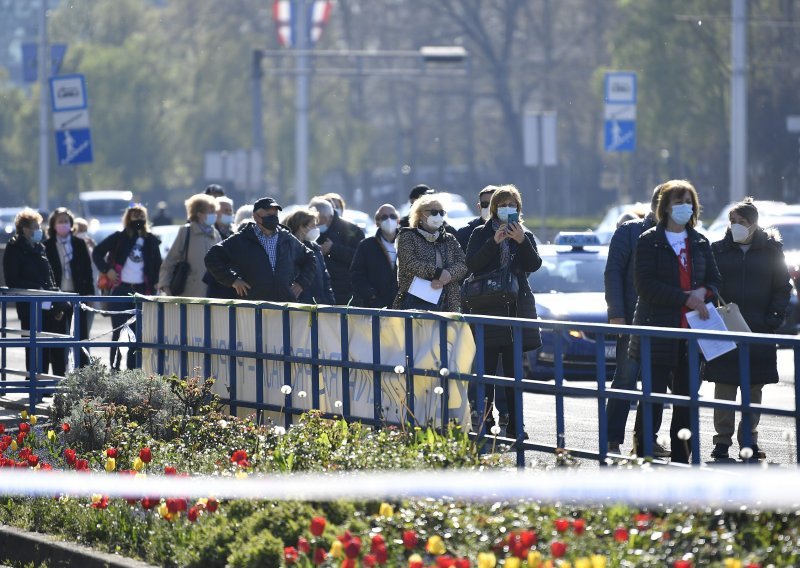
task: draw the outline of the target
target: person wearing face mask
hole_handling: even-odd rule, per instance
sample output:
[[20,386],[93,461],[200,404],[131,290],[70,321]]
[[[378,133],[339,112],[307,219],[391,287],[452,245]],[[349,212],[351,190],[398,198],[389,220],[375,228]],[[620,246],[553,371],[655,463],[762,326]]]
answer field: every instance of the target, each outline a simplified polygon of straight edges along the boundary
[[288,215],[283,222],[297,239],[314,252],[316,262],[314,279],[308,288],[304,289],[298,300],[303,303],[312,304],[320,304],[335,305],[335,300],[331,284],[330,276],[327,270],[325,260],[320,247],[315,241],[320,235],[317,225],[317,216],[315,211],[311,209],[299,209]]
[[397,294],[397,241],[399,214],[392,204],[383,204],[377,210],[374,218],[377,229],[374,235],[362,240],[357,249],[350,270],[354,293],[353,305],[361,307],[384,308],[391,306]]
[[232,224],[234,219],[233,212],[233,200],[226,196],[216,197],[217,207],[216,212],[217,216],[215,226],[220,235],[222,240],[226,239],[233,234]]
[[222,240],[215,227],[217,220],[217,199],[205,194],[196,194],[185,200],[185,206],[188,220],[187,224],[181,227],[161,266],[157,289],[167,295],[172,295],[170,284],[177,263],[186,260],[189,264],[189,270],[184,290],[179,295],[186,297],[207,297],[208,285],[204,278],[206,271],[204,259],[211,247]]
[[[467,249],[466,260],[470,272],[479,275],[506,268],[517,277],[519,289],[515,302],[501,304],[472,313],[513,318],[537,319],[537,315],[534,297],[528,281],[528,274],[537,271],[542,264],[533,235],[521,222],[522,202],[518,189],[512,185],[504,185],[496,188],[490,200],[490,217],[484,225],[475,229],[470,238]],[[541,347],[541,337],[538,329],[526,328],[522,330],[522,346],[515,345],[512,328],[508,326],[484,326],[484,373],[493,374],[502,361],[503,376],[514,377],[514,349],[520,347],[523,353]],[[505,436],[516,439],[527,438],[522,418],[522,393],[506,386],[504,393],[508,408],[508,421]],[[486,408],[488,412],[485,423],[487,430],[494,425],[492,409],[495,391],[491,385],[486,385]],[[474,410],[479,407],[473,398],[471,405]],[[510,215],[518,217],[515,222]]]
[[[58,288],[42,241],[43,233],[41,227],[42,217],[37,211],[27,207],[15,215],[15,233],[6,245],[3,261],[3,267],[6,284],[9,288],[56,291]],[[54,303],[48,310],[43,304],[41,311],[42,319],[38,329],[42,331],[63,333],[63,319],[67,310]],[[51,365],[53,374],[64,376],[66,369],[66,362],[63,349],[48,349],[43,349],[42,366],[38,371],[47,373]],[[31,330],[30,305],[26,302],[16,302],[15,306],[22,330]],[[26,368],[30,371],[30,351],[26,348]]]
[[341,305],[345,305],[352,301],[353,291],[350,269],[356,249],[365,236],[363,231],[356,225],[340,217],[329,200],[321,197],[315,197],[309,203],[308,207],[317,211],[318,217],[318,224],[321,234],[317,240],[322,250],[331,279],[331,283],[337,303]]
[[[50,215],[48,223],[48,237],[44,244],[47,256],[53,271],[55,281],[61,291],[88,296],[94,295],[94,283],[90,253],[85,242],[73,234],[74,216],[70,210],[60,206]],[[72,310],[68,309],[61,320],[59,333],[68,333],[72,322]],[[89,338],[89,323],[81,311],[81,320],[79,326],[79,337],[84,340]],[[89,365],[89,355],[85,349],[80,349],[79,366]],[[53,350],[54,355],[66,360],[67,353],[66,349]]]
[[490,201],[491,197],[498,186],[494,185],[488,185],[479,192],[477,207],[478,216],[467,224],[467,225],[456,231],[456,237],[463,250],[466,252],[470,236],[476,228],[484,225],[487,220],[491,217],[490,208]]
[[[124,213],[122,219],[123,230],[113,233],[97,245],[92,252],[92,260],[100,272],[113,284],[111,296],[127,296],[136,293],[151,295],[155,293],[162,261],[159,245],[161,241],[149,231],[147,210],[141,203],[130,206]],[[131,317],[127,314],[113,314],[111,318],[113,328],[112,341],[117,341],[121,333],[121,329]],[[125,311],[135,308],[134,303],[110,302],[108,310],[113,311]],[[120,369],[122,360],[116,347],[111,347],[111,362],[113,368]],[[126,363],[128,368],[136,368],[135,351],[129,348]],[[135,332],[135,321],[127,325]]]
[[284,226],[280,225],[278,215],[282,208],[272,197],[265,197],[256,201],[253,207],[253,222],[242,224],[234,235],[212,247],[205,258],[205,265],[210,274],[217,282],[234,290],[238,298],[259,301],[297,302],[304,290],[310,288],[316,272],[316,263],[314,252],[305,246]]
[[[397,258],[398,292],[393,303],[393,309],[426,309],[451,312],[461,312],[461,301],[459,282],[468,273],[463,251],[454,236],[444,230],[444,220],[446,213],[435,194],[426,194],[417,199],[411,209],[409,216],[410,227],[402,229],[396,240]],[[433,289],[442,291],[438,304],[427,303],[408,292],[415,277],[428,281]]]
[[[695,229],[700,209],[697,193],[691,183],[685,180],[670,180],[661,185],[656,213],[657,225],[642,233],[637,243],[635,262],[635,284],[638,298],[633,325],[678,328],[688,328],[686,312],[697,310],[701,319],[708,319],[707,302],[715,300],[722,280],[709,241]],[[690,367],[687,340],[659,337],[651,337],[650,345],[652,393],[666,393],[669,384],[674,394],[689,396],[689,379]],[[690,428],[690,411],[688,406],[680,402],[674,403],[670,430],[672,462],[689,463],[691,443],[678,438],[678,431]],[[636,416],[635,439],[635,452],[641,456],[646,454],[643,426],[643,406],[640,401]],[[641,363],[640,336],[632,335],[630,342],[629,355]],[[653,434],[658,430],[660,418],[654,410],[651,414]],[[700,432],[690,432],[695,437]]]
[[[711,245],[722,279],[719,296],[725,301],[736,303],[753,333],[775,333],[782,323],[790,298],[791,286],[780,237],[775,231],[762,229],[758,224],[758,211],[750,197],[729,209],[730,225],[724,237]],[[705,363],[704,379],[715,383],[714,398],[734,402],[741,387],[738,349]],[[749,371],[751,404],[761,404],[763,385],[778,382],[776,345],[753,344],[749,346],[750,364]],[[713,438],[714,446],[711,457],[719,461],[730,460],[729,449],[736,429],[740,449],[745,445],[742,422],[735,428],[735,410],[714,408],[714,425],[716,432]],[[759,413],[753,411],[750,415],[750,435],[749,446],[753,451],[753,460],[766,459],[758,443]]]

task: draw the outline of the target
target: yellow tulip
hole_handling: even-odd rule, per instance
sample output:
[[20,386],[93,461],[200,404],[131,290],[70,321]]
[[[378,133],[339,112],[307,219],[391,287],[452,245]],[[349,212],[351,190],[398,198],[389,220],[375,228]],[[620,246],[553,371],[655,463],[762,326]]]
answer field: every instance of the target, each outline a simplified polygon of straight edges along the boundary
[[437,535],[433,535],[428,539],[426,548],[429,553],[437,556],[442,555],[446,552],[446,547],[441,537]]
[[528,553],[527,561],[530,568],[541,568],[542,564],[542,555],[539,551],[533,550]]
[[590,559],[586,557],[578,558],[575,562],[575,568],[592,568]]
[[520,559],[514,556],[511,556],[505,560],[504,567],[507,568],[519,568],[521,567],[521,563]]
[[379,516],[388,517],[392,517],[394,513],[393,511],[393,507],[387,503],[383,502],[380,506],[379,512]]
[[329,554],[332,558],[340,559],[344,557],[344,553],[343,546],[342,542],[338,540],[334,540],[330,547]]
[[247,479],[248,477],[248,473],[240,470],[235,474],[236,479]]
[[420,555],[415,553],[411,555],[408,559],[409,566],[416,565],[414,566],[421,564],[419,563],[423,563],[423,559]]
[[477,561],[477,568],[495,568],[497,560],[495,554],[491,552],[482,552],[478,554]]
[[99,503],[102,499],[102,495],[100,494],[92,494],[91,499],[92,503],[95,504]]
[[107,458],[105,466],[105,470],[108,472],[113,472],[116,468],[116,462],[115,458]]
[[723,562],[725,568],[741,568],[742,566],[741,560],[733,558],[726,558]]
[[26,410],[22,410],[24,411],[21,411],[20,415],[23,420],[26,420],[28,417],[28,413]]
[[48,440],[53,441],[57,438],[56,434],[54,430],[48,430],[47,435]]
[[161,517],[167,520],[171,520],[172,518],[172,514],[170,513],[166,503],[161,503],[161,504],[158,509],[158,511]]
[[596,554],[591,556],[591,564],[592,568],[606,568],[607,559],[604,555]]
[[559,564],[559,568],[572,568],[571,563],[567,561],[562,561],[560,565]]
[[36,425],[36,424],[38,421],[38,419],[36,415],[31,415],[29,421],[31,425]]
[[133,463],[133,469],[138,472],[142,470],[143,469],[145,465],[143,461],[138,457],[136,457]]
[[18,447],[17,442],[14,440],[13,439],[10,445],[10,449],[13,451],[17,451]]

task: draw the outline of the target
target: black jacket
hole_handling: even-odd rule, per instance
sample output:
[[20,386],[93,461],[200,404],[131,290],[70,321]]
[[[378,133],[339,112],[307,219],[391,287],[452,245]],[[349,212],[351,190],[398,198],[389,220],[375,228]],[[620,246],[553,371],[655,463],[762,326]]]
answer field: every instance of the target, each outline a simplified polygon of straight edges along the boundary
[[627,325],[632,323],[638,296],[636,292],[634,278],[634,261],[638,239],[642,233],[655,225],[654,217],[651,213],[644,219],[628,221],[616,229],[610,241],[604,276],[605,286],[605,296],[609,320],[615,318],[624,318]]
[[261,301],[298,302],[291,290],[291,286],[295,281],[305,290],[311,286],[314,278],[316,263],[313,252],[296,239],[287,228],[281,226],[277,227],[278,237],[276,253],[276,268],[273,272],[267,253],[255,233],[256,228],[254,223],[247,223],[229,238],[213,246],[206,255],[205,260],[206,268],[215,279],[224,286],[230,287],[239,277],[252,287],[242,299]]
[[[511,270],[518,275],[519,289],[516,305],[512,305],[500,310],[480,312],[486,315],[516,317],[534,319],[538,318],[534,297],[528,282],[527,275],[538,270],[542,264],[532,233],[526,229],[525,240],[521,245],[509,239],[510,252],[512,256]],[[490,221],[475,229],[470,238],[466,255],[466,260],[469,271],[477,275],[487,273],[500,268],[500,245],[493,240],[495,232]],[[495,347],[513,344],[511,327],[485,326],[485,346]],[[529,351],[541,347],[541,338],[539,330],[534,328],[524,328],[523,333],[523,351]]]
[[361,307],[382,308],[391,307],[398,292],[397,269],[396,263],[392,264],[386,252],[379,240],[380,228],[375,235],[367,238],[360,243],[357,249],[350,269],[354,292],[353,305]]
[[[104,273],[112,268],[119,274],[136,242],[139,234],[130,234],[124,230],[113,233],[97,245],[92,252],[92,260],[100,272]],[[155,294],[155,287],[158,282],[159,273],[162,261],[159,245],[161,240],[151,233],[147,233],[143,236],[144,241],[143,248],[145,294]]]
[[[87,245],[81,238],[70,236],[73,254],[70,266],[75,292],[81,295],[94,295],[95,291],[91,261]],[[62,277],[62,268],[57,245],[57,237],[50,237],[44,243],[46,254],[52,269],[55,285],[60,285]]]
[[456,231],[455,236],[462,248],[466,253],[468,246],[469,240],[473,232],[476,228],[484,225],[485,221],[480,215],[478,217],[469,222],[467,225]]
[[52,269],[47,257],[44,245],[40,243],[33,243],[20,235],[14,235],[7,244],[3,258],[3,266],[6,285],[10,288],[49,290],[53,291],[58,290],[53,274]]
[[321,245],[327,240],[331,240],[333,244],[325,259],[330,278],[334,296],[339,304],[348,304],[353,296],[353,291],[350,273],[350,269],[356,249],[365,236],[363,231],[356,225],[341,218],[335,213],[329,229],[317,239],[317,243]]
[[298,300],[303,303],[314,304],[320,304],[335,305],[335,298],[331,286],[331,281],[321,249],[316,243],[304,240],[303,244],[313,251],[315,259],[315,273],[313,281],[310,286],[302,292]]
[[[644,232],[640,237],[637,244],[635,266],[635,285],[639,297],[634,317],[634,324],[642,326],[680,328],[682,311],[686,301],[686,295],[680,285],[678,258],[667,240],[664,227],[659,225]],[[708,290],[707,301],[714,301],[719,289],[721,278],[708,240],[694,229],[687,227],[691,268],[691,290],[703,286]],[[678,362],[679,340],[651,337],[652,365],[674,366]],[[631,357],[638,359],[640,336],[632,335],[630,345]]]
[[[755,231],[749,250],[744,254],[739,244],[733,242],[729,229],[723,239],[712,244],[712,248],[722,279],[719,295],[724,301],[736,303],[751,330],[756,333],[773,333],[782,324],[791,293],[791,286],[782,248],[782,243],[772,235],[759,228]],[[751,344],[750,349],[750,370],[751,384],[778,383],[776,345]],[[738,350],[734,350],[707,363],[704,376],[707,381],[740,385]]]

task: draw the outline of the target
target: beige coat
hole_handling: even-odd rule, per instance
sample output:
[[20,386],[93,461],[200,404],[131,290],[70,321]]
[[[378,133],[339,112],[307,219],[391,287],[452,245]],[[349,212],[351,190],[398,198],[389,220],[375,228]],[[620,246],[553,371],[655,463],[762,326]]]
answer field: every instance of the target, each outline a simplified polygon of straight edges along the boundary
[[[202,281],[206,272],[205,261],[206,254],[211,247],[220,242],[221,238],[217,230],[213,229],[212,234],[205,233],[197,222],[191,222],[189,227],[190,235],[187,256],[190,267],[185,289],[181,296],[192,297],[207,297],[207,284]],[[183,259],[183,252],[187,231],[185,226],[180,229],[174,242],[161,266],[158,287],[170,294],[169,285],[176,264]]]

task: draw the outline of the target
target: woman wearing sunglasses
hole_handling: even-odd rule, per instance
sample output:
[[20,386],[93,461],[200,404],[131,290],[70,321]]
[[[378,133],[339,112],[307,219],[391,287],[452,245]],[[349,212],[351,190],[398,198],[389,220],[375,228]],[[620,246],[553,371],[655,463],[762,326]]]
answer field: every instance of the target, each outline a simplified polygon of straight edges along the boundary
[[[502,185],[495,190],[490,201],[490,216],[486,223],[474,231],[469,240],[466,257],[468,268],[476,276],[507,268],[518,280],[518,292],[515,302],[507,302],[473,312],[485,315],[537,319],[534,296],[528,283],[527,275],[539,269],[542,263],[535,244],[533,234],[522,225],[521,218],[522,205],[520,192],[512,185]],[[514,353],[515,347],[512,328],[508,326],[485,326],[484,337],[484,369],[486,374],[493,374],[502,358],[503,376],[516,378],[514,372]],[[518,420],[516,410],[521,409],[522,393],[510,387],[504,387],[508,408],[509,419],[505,436],[516,439],[528,437],[523,429],[521,412]],[[541,346],[541,338],[538,328],[522,328],[522,352],[534,350]],[[494,425],[492,410],[494,399],[494,387],[486,385],[487,430]],[[470,401],[475,409],[475,401]]]
[[392,204],[384,204],[376,211],[375,222],[377,229],[374,235],[363,240],[357,247],[350,270],[354,293],[353,305],[361,307],[384,308],[391,306],[397,293],[397,242],[399,214]]
[[[446,214],[435,193],[421,196],[414,203],[409,214],[409,227],[401,230],[397,239],[398,293],[394,300],[393,309],[416,309],[455,312],[461,312],[461,301],[459,283],[467,273],[464,253],[455,237],[445,230],[444,221]],[[411,293],[412,282],[415,289],[430,287],[434,294],[440,294],[435,302],[427,301],[422,297]]]

